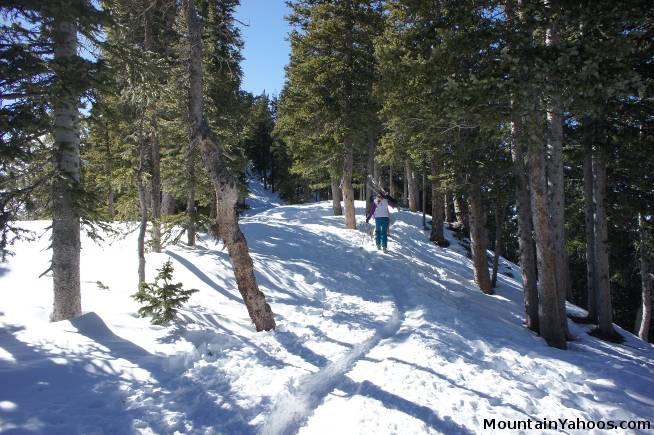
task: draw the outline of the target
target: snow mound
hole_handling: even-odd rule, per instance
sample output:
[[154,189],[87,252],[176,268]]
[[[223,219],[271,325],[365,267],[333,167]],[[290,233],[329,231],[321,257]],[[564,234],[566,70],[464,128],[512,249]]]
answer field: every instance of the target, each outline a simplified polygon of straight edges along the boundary
[[175,267],[174,280],[198,290],[184,307],[176,324],[162,328],[136,316],[138,306],[131,296],[137,289],[136,233],[97,245],[83,238],[82,283],[84,315],[69,322],[48,323],[52,301],[51,276],[38,277],[49,262],[47,222],[29,222],[25,225],[43,235],[37,241],[15,245],[17,255],[0,273],[0,431],[23,433],[187,433],[262,434],[379,433],[427,434],[484,433],[484,421],[550,421],[560,419],[591,421],[654,420],[654,348],[625,332],[627,339],[621,346],[602,342],[587,334],[587,327],[569,323],[574,338],[567,351],[551,348],[521,325],[524,309],[518,267],[503,260],[495,296],[484,295],[476,288],[466,250],[448,230],[449,248],[440,248],[429,242],[419,214],[401,211],[393,215],[388,254],[377,252],[363,222],[363,202],[356,202],[361,231],[343,229],[343,217],[332,216],[330,204],[281,205],[254,185],[253,194],[271,206],[254,207],[241,222],[255,265],[258,282],[276,316],[278,330],[255,334],[236,286],[226,250],[205,234],[196,249],[170,245],[163,254],[147,254],[148,281],[153,279],[159,265],[170,259]]

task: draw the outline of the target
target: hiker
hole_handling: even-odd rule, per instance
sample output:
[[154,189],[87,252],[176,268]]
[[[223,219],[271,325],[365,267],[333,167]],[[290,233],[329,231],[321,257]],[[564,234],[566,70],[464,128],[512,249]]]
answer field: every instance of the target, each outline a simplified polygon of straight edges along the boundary
[[366,224],[374,215],[375,221],[375,231],[376,245],[378,250],[383,250],[383,252],[387,252],[387,242],[388,230],[390,219],[390,211],[389,207],[394,205],[394,200],[381,192],[378,192],[366,217]]

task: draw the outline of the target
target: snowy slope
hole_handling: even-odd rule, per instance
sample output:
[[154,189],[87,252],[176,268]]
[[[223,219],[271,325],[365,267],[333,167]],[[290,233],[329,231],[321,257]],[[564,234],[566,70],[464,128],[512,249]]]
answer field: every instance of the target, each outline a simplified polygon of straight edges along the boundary
[[[189,301],[176,327],[156,327],[135,316],[137,305],[129,296],[136,290],[136,233],[98,245],[83,239],[82,279],[84,316],[70,322],[48,323],[52,300],[50,277],[37,278],[49,261],[47,222],[31,222],[28,226],[44,234],[37,242],[16,246],[17,256],[0,268],[0,431],[11,433],[76,434],[181,433],[270,434],[437,434],[482,433],[484,419],[531,420],[654,420],[654,348],[630,335],[624,346],[602,343],[571,322],[570,327],[577,338],[566,352],[550,348],[521,325],[523,309],[518,267],[505,262],[500,277],[496,296],[485,296],[474,285],[470,261],[450,233],[451,248],[442,249],[429,243],[419,215],[403,211],[394,215],[388,254],[379,254],[365,232],[342,230],[342,217],[333,217],[328,202],[296,206],[276,206],[241,220],[255,264],[258,280],[275,313],[278,329],[269,333],[255,333],[237,291],[226,251],[205,235],[193,251],[180,246],[168,247],[164,254],[148,254],[148,279],[167,258],[173,259],[176,280],[199,290]],[[260,190],[256,201],[279,204]],[[357,203],[361,221],[363,203]]]

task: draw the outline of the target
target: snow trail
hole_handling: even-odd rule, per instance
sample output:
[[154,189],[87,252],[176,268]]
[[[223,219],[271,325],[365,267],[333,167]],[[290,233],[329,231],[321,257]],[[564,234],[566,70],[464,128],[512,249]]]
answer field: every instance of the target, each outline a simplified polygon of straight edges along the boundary
[[276,398],[274,406],[262,426],[260,433],[264,435],[284,435],[294,433],[304,424],[306,420],[320,404],[326,395],[335,389],[342,381],[344,376],[361,357],[365,355],[382,340],[390,337],[396,334],[400,327],[401,323],[399,312],[395,309],[390,319],[369,339],[357,345],[347,354],[338,360],[331,363],[316,373],[311,373],[295,380],[295,384]]
[[[524,311],[518,266],[502,260],[496,295],[483,295],[474,284],[470,260],[451,232],[445,232],[452,245],[444,250],[430,243],[418,214],[402,211],[395,215],[387,254],[377,252],[366,234],[343,229],[343,218],[332,216],[330,203],[281,205],[255,182],[249,214],[240,221],[254,261],[258,283],[276,314],[278,330],[256,334],[240,298],[227,253],[208,235],[199,237],[197,249],[169,245],[163,254],[148,253],[148,281],[153,280],[157,268],[170,258],[175,266],[174,281],[199,290],[181,311],[179,324],[160,328],[135,315],[138,308],[131,296],[136,290],[135,234],[99,245],[83,240],[82,275],[84,309],[88,314],[72,322],[49,323],[51,278],[37,276],[49,262],[47,233],[34,243],[16,243],[17,256],[0,271],[0,418],[0,430],[39,433],[183,433],[268,434],[369,433],[452,434],[483,433],[483,419],[513,420],[566,418],[572,420],[654,420],[654,348],[626,333],[626,345],[607,344],[587,335],[586,327],[569,324],[576,337],[566,352],[546,347],[543,341],[522,326]],[[41,234],[48,222],[25,223]],[[357,202],[357,216],[362,216],[364,202]]]

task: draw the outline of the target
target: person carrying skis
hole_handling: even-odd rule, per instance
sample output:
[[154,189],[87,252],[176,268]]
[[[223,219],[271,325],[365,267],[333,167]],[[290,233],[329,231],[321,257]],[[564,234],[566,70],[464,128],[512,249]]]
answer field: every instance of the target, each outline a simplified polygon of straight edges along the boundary
[[375,231],[376,245],[378,250],[383,250],[383,252],[387,252],[387,242],[388,230],[390,219],[390,211],[389,206],[395,206],[395,201],[390,196],[386,195],[382,192],[378,192],[366,217],[366,224],[374,215],[375,221]]

